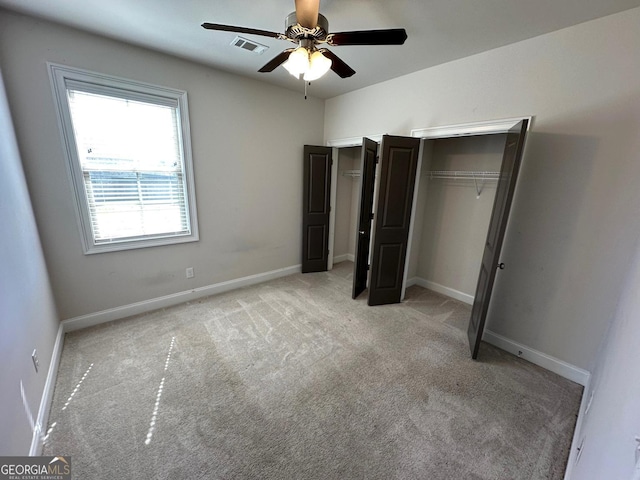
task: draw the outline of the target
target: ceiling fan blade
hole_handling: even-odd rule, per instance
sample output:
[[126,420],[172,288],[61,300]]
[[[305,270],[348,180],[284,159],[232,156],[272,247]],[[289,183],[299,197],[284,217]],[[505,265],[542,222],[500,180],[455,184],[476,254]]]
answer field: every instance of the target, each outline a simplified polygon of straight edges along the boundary
[[283,35],[278,33],[262,30],[249,28],[218,24],[208,23],[203,23],[202,26],[203,28],[211,30],[226,31],[230,32],[250,34],[257,35],[274,38],[279,38]]
[[302,26],[311,29],[316,27],[318,20],[319,6],[320,0],[295,0],[295,6],[297,22]]
[[282,64],[287,60],[293,49],[287,49],[282,52],[262,67],[258,72],[265,73],[272,72],[276,68]]
[[328,58],[332,61],[331,69],[342,78],[346,78],[350,77],[356,73],[355,71],[336,55],[328,49],[320,49],[323,55]]
[[327,35],[327,43],[334,46],[353,45],[403,45],[407,37],[406,29],[386,29],[384,30],[377,30],[357,31],[334,33]]

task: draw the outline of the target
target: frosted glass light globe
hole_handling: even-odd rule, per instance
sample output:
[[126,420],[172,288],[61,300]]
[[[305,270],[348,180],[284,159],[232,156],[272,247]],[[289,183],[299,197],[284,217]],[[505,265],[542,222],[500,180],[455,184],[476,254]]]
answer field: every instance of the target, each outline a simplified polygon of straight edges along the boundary
[[324,56],[323,53],[319,51],[315,51],[310,57],[309,62],[309,66],[308,70],[304,74],[304,81],[312,81],[317,79],[323,76],[330,68],[332,64],[332,60]]
[[306,73],[309,67],[309,54],[307,50],[303,47],[299,47],[290,54],[288,59],[283,65],[289,72],[292,76],[299,78],[299,76]]

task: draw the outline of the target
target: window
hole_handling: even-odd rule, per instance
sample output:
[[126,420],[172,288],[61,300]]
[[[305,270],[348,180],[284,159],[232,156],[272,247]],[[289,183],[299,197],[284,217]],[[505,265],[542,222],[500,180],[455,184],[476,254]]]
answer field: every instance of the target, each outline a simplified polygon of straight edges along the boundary
[[50,64],[51,78],[74,191],[83,246],[86,254],[193,241],[198,240],[186,92],[155,86],[58,65]]

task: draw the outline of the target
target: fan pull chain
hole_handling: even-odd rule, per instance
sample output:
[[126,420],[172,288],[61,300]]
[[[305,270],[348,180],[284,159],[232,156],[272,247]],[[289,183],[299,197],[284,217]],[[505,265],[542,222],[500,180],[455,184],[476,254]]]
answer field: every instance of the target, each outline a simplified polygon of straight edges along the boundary
[[305,86],[304,98],[306,101],[307,97],[307,87],[311,85],[311,82],[306,82],[306,81],[304,82]]

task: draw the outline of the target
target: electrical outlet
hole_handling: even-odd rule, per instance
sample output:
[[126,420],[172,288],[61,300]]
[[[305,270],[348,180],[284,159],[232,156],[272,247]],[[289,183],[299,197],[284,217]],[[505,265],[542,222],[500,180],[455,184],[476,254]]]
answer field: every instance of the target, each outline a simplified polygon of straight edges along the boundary
[[39,366],[39,362],[36,349],[34,349],[31,356],[32,358],[32,359],[36,373],[38,373]]
[[193,267],[189,267],[187,268],[186,269],[186,278],[193,278],[194,276],[194,271]]

